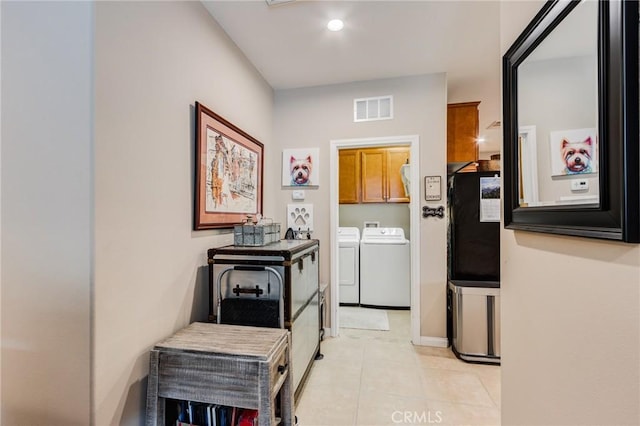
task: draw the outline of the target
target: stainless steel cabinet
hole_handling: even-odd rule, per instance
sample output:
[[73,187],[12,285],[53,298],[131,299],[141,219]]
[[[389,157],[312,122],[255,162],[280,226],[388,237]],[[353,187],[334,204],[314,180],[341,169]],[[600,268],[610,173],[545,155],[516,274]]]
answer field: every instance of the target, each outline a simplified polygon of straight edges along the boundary
[[454,353],[460,358],[466,361],[484,363],[499,364],[501,351],[500,344],[500,290],[498,282],[480,281],[469,281],[451,280],[448,285],[448,296],[449,332]]

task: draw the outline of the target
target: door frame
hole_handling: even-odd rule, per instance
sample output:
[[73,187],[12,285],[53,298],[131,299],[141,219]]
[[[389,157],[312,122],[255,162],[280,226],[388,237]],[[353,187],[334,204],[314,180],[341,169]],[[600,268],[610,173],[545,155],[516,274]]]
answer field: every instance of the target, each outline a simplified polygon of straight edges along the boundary
[[411,336],[413,344],[420,344],[420,253],[420,174],[419,135],[347,139],[330,140],[330,225],[331,299],[330,307],[331,317],[330,336],[335,337],[339,335],[339,317],[338,313],[339,305],[338,253],[339,247],[338,236],[339,214],[339,180],[338,153],[339,149],[401,145],[410,146],[410,201],[409,205],[410,213],[410,228],[411,274],[411,299],[410,303],[411,329]]
[[[536,125],[528,125],[526,126],[520,126],[518,131],[519,143],[520,174],[519,179],[522,183],[524,196],[521,202],[525,202],[532,206],[538,205],[539,199],[538,178],[537,163],[537,146]],[[519,197],[522,197],[522,192]]]

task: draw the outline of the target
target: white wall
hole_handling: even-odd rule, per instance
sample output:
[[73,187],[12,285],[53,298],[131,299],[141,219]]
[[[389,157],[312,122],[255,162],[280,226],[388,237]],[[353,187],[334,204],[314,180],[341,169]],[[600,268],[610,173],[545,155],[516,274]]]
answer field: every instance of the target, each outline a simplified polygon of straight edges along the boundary
[[[199,101],[264,143],[266,152],[271,151],[273,92],[211,17],[200,2],[97,2],[96,7],[96,74],[95,233],[96,243],[94,337],[95,423],[99,425],[114,424],[141,424],[144,415],[148,352],[152,345],[192,321],[206,319],[208,305],[206,254],[208,248],[232,243],[232,234],[215,231],[192,231],[194,164],[194,101]],[[266,188],[265,201],[271,199]]]
[[[279,148],[319,147],[323,173],[319,189],[306,189],[307,202],[314,204],[315,230],[313,237],[321,240],[321,277],[321,281],[329,283],[330,268],[329,235],[329,177],[328,172],[330,140],[408,135],[417,134],[420,138],[420,175],[446,175],[446,76],[441,74],[379,80],[308,88],[277,91],[275,97],[274,142],[278,140]],[[420,221],[422,263],[421,288],[422,303],[421,336],[446,337],[446,221],[430,218]],[[353,123],[353,98],[394,95],[394,120]],[[286,203],[291,203],[291,190],[280,188],[280,181],[276,178],[271,183],[274,190],[272,194],[277,201],[276,209],[269,213],[277,220],[285,223]],[[281,164],[281,157],[274,153],[273,164]]]
[[410,235],[410,215],[409,204],[403,203],[389,203],[385,204],[377,203],[366,203],[362,204],[340,204],[339,209],[339,226],[344,227],[359,227],[361,234],[363,229],[365,221],[379,221],[381,227],[399,227],[403,229],[407,239]]
[[479,159],[489,159],[491,154],[500,152],[502,137],[502,128],[486,129],[493,122],[501,119],[500,76],[501,71],[500,52],[500,35],[497,29],[500,24],[500,1],[484,2],[485,13],[482,17],[482,22],[477,24],[484,28],[481,35],[468,37],[466,41],[470,43],[480,43],[481,39],[483,54],[487,57],[496,58],[491,63],[490,75],[481,76],[473,70],[466,70],[455,77],[451,75],[448,87],[448,103],[480,101],[478,108],[479,112],[479,136],[485,138],[485,142],[479,145]]
[[[536,125],[539,200],[548,202],[559,201],[561,196],[583,195],[598,196],[598,173],[564,176],[552,176],[552,156],[558,157],[561,153],[558,145],[550,146],[550,131],[590,128],[597,128],[597,66],[595,56],[579,56],[530,61],[521,64],[518,83],[519,91],[518,112],[520,125]],[[578,179],[589,181],[589,190],[578,193],[572,193],[570,188],[571,180]],[[553,102],[549,105],[551,98]]]
[[[640,424],[640,278],[640,247],[629,244],[501,230],[502,274],[501,300],[502,318],[502,423],[510,425],[552,424],[556,425],[621,424]],[[501,44],[504,53],[544,3],[543,2],[501,2]]]
[[90,419],[90,306],[92,265],[93,179],[92,163],[93,149],[92,65],[93,23],[93,5],[88,2],[1,2],[2,12],[2,161],[1,166],[2,224],[2,297],[2,406],[0,423],[7,425],[64,424],[87,425]]

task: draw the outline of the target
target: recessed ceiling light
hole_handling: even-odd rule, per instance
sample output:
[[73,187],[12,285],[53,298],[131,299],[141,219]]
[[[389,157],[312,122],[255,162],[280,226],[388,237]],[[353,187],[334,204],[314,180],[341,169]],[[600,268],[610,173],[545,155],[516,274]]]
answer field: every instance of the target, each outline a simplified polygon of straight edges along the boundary
[[334,19],[330,21],[329,21],[327,25],[327,28],[331,31],[339,31],[343,29],[344,25],[343,21],[339,19]]
[[477,143],[483,143],[487,140],[483,137],[478,137],[476,140]]

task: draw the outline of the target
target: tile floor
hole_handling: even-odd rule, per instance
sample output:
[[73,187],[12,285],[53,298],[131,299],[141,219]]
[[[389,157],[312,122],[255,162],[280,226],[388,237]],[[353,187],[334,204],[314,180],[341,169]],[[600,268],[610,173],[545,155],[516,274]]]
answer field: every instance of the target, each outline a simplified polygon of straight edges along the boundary
[[388,311],[390,331],[341,329],[339,338],[326,337],[320,346],[325,359],[315,362],[296,407],[299,426],[386,425],[411,424],[470,425],[500,425],[500,368],[496,366],[469,364],[456,359],[450,348],[438,348],[414,346],[410,343],[410,320],[408,311]]

